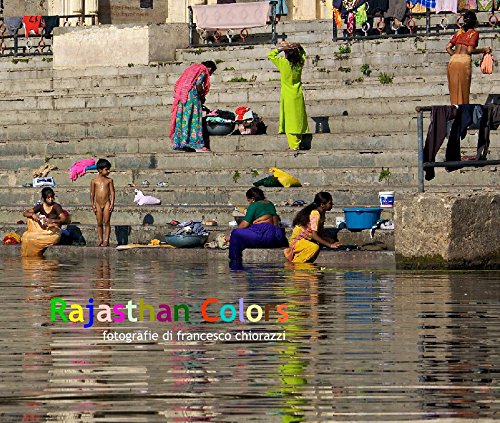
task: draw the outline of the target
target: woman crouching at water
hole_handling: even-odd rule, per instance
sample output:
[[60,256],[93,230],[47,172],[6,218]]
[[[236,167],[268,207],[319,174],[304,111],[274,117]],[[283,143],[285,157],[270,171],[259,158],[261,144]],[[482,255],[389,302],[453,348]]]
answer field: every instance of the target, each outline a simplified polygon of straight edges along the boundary
[[242,253],[245,248],[276,248],[286,246],[287,242],[284,229],[280,227],[280,219],[273,203],[266,199],[263,191],[256,187],[252,187],[246,193],[246,197],[249,204],[244,217],[238,228],[233,230],[230,235],[229,244],[229,259],[233,262],[238,262],[242,260]]
[[284,250],[285,257],[291,262],[298,263],[311,263],[317,258],[321,244],[329,248],[336,248],[340,246],[340,243],[328,238],[324,237],[323,233],[325,217],[326,212],[331,210],[333,206],[333,200],[331,194],[327,192],[320,192],[315,195],[314,202],[302,209],[296,216],[293,221],[294,228],[290,242],[290,247]]
[[61,206],[55,202],[55,193],[51,188],[47,187],[41,190],[42,203],[35,206],[24,212],[23,216],[27,218],[27,230],[22,237],[21,254],[23,257],[38,256],[42,256],[47,247],[57,244],[59,242],[61,235],[60,227],[66,222],[66,217]]

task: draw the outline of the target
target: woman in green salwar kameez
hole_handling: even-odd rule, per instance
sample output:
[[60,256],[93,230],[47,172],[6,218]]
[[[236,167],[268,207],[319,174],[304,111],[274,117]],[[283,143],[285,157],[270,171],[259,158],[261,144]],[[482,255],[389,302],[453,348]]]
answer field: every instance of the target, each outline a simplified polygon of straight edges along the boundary
[[[281,78],[280,112],[279,119],[279,133],[285,133],[289,144],[289,149],[294,151],[299,150],[301,140],[303,134],[309,133],[307,118],[301,80],[302,70],[305,63],[306,54],[303,48],[298,44],[292,44],[284,43],[281,47],[271,50],[268,54],[269,60],[279,69]],[[286,53],[284,58],[279,55],[282,52]]]

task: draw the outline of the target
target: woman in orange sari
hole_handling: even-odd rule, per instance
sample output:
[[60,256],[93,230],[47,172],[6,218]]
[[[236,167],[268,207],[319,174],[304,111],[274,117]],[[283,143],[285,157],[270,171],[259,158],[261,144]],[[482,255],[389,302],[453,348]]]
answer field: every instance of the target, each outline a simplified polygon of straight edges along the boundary
[[469,104],[470,89],[472,68],[471,63],[471,54],[478,54],[491,53],[491,47],[477,48],[479,40],[479,33],[474,29],[478,22],[475,13],[471,11],[466,11],[463,16],[464,23],[461,29],[455,34],[447,45],[446,50],[451,57],[448,66],[448,70],[447,74],[451,104]]
[[320,249],[320,245],[330,248],[336,248],[340,246],[340,243],[328,238],[323,235],[325,216],[326,212],[331,210],[333,205],[333,200],[331,194],[327,192],[320,192],[315,195],[314,202],[308,205],[297,214],[293,221],[294,227],[290,241],[290,247],[284,250],[284,255],[290,262],[297,263],[312,263],[317,257]]
[[47,247],[57,244],[61,236],[61,225],[66,222],[66,217],[61,206],[55,202],[55,193],[51,188],[47,187],[42,189],[41,195],[43,202],[24,212],[23,216],[27,218],[27,231],[22,235],[21,255],[24,257],[42,256]]

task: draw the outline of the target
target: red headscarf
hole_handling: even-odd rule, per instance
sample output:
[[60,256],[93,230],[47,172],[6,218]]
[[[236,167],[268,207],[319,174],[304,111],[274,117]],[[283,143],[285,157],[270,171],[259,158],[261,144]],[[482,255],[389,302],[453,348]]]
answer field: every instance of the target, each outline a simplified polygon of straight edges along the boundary
[[172,105],[171,114],[170,137],[171,139],[175,131],[176,117],[178,102],[184,103],[187,101],[189,92],[193,87],[198,78],[203,73],[205,76],[202,95],[204,96],[209,93],[210,85],[210,74],[208,68],[202,64],[193,64],[186,69],[175,83],[174,90],[174,100]]

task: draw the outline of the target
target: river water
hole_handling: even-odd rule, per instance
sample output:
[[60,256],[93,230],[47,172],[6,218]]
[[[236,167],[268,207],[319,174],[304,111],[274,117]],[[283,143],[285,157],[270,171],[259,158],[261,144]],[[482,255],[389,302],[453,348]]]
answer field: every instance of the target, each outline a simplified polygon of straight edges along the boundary
[[[229,271],[225,262],[172,264],[157,260],[114,258],[70,260],[32,260],[0,256],[2,298],[0,318],[0,422],[43,422],[47,421],[132,422],[251,421],[261,422],[421,420],[443,418],[495,419],[500,417],[499,376],[500,303],[499,272],[415,273],[366,269],[358,271],[304,266],[294,268],[272,265],[247,266],[243,271]],[[112,307],[130,303],[138,308],[121,308],[121,316]],[[88,310],[92,304],[94,320],[90,326]],[[138,307],[143,300],[143,321]],[[156,320],[150,321],[151,311]]]

